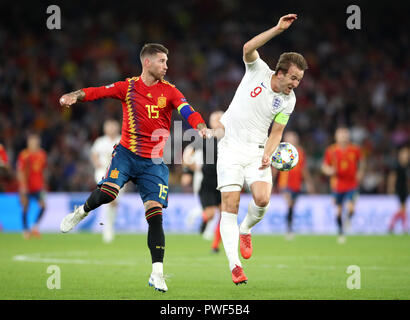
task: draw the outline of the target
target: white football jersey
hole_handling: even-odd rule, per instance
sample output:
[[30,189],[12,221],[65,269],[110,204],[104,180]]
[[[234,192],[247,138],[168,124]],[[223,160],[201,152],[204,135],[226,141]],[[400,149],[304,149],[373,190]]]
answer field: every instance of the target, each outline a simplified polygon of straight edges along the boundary
[[112,156],[113,148],[115,144],[119,143],[121,136],[119,135],[115,138],[114,139],[110,139],[109,137],[104,135],[96,139],[91,148],[91,152],[98,155],[99,162],[100,162],[104,169],[105,171],[109,165],[111,161]]
[[246,71],[237,89],[234,97],[228,109],[221,118],[221,121],[225,127],[225,138],[230,141],[234,141],[240,143],[265,144],[268,136],[268,131],[271,124],[277,114],[281,113],[289,117],[295,107],[296,99],[293,89],[289,95],[274,92],[271,87],[271,78],[274,72],[260,57],[251,63],[245,63]]

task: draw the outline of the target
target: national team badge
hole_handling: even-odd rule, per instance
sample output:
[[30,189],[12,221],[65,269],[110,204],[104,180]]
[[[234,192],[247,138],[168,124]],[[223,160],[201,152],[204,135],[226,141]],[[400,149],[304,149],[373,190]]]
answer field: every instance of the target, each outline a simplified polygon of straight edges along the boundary
[[116,168],[115,170],[111,170],[110,177],[110,178],[115,179],[117,179],[119,174],[119,172]]
[[166,97],[158,97],[157,104],[158,107],[161,108],[165,108],[166,106]]
[[272,107],[274,111],[275,110],[276,110],[280,108],[282,104],[282,99],[281,99],[277,97],[275,97],[273,101]]

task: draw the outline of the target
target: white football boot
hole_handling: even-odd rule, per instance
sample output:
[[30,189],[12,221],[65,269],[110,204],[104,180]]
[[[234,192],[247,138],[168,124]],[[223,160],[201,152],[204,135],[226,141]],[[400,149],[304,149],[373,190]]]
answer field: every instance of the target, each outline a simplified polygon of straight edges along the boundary
[[167,286],[165,282],[165,278],[163,274],[155,273],[151,273],[148,283],[150,287],[154,287],[157,291],[165,292],[168,290]]
[[84,211],[83,205],[75,208],[74,212],[71,213],[66,216],[62,221],[60,225],[60,229],[62,233],[66,233],[70,231],[82,220],[88,215],[88,213]]

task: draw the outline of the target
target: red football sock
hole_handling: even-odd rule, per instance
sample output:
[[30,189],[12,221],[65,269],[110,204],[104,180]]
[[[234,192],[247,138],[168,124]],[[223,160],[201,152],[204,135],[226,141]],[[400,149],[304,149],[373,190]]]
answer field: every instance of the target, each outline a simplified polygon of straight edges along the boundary
[[220,228],[220,222],[218,222],[218,223],[215,230],[214,235],[214,239],[212,244],[212,248],[215,249],[219,248],[219,245],[221,241]]

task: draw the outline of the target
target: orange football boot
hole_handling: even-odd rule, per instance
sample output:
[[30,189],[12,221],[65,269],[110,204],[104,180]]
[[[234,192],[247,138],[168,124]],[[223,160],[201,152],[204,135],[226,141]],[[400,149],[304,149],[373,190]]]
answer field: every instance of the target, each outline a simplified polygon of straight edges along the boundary
[[251,256],[253,251],[251,238],[251,234],[240,234],[240,250],[241,254],[244,259],[249,259]]
[[248,279],[244,273],[243,268],[237,265],[236,266],[232,271],[232,278],[233,282],[237,285],[242,283],[246,284]]
[[36,238],[40,239],[41,237],[41,235],[38,229],[37,228],[33,228],[31,231],[32,236],[34,236]]

